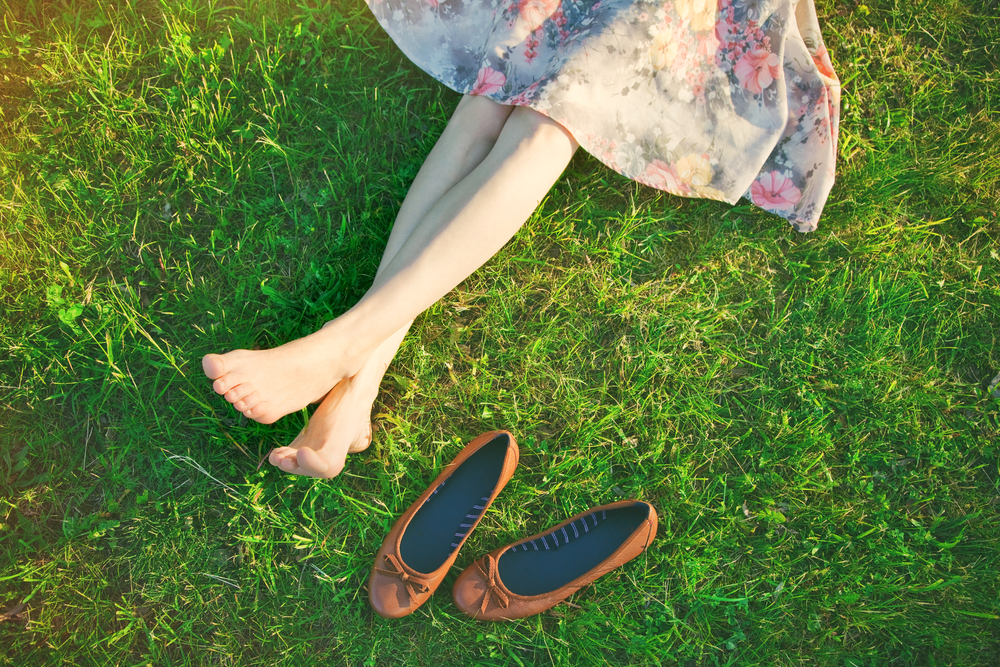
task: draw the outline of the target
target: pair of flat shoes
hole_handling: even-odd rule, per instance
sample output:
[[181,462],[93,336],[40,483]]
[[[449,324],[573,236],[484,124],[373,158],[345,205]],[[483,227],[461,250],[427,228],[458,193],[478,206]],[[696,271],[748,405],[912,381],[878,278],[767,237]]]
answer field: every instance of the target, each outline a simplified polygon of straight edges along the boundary
[[[494,550],[473,562],[458,578],[453,587],[453,601],[464,613],[478,620],[509,620],[527,617],[545,611],[599,577],[633,559],[649,546],[656,533],[657,515],[651,504],[629,499],[592,508],[540,533]],[[398,618],[412,613],[432,595],[448,573],[460,549],[485,512],[514,473],[520,454],[513,436],[507,431],[493,431],[474,438],[394,524],[377,553],[369,582],[369,597],[372,608],[383,618]]]

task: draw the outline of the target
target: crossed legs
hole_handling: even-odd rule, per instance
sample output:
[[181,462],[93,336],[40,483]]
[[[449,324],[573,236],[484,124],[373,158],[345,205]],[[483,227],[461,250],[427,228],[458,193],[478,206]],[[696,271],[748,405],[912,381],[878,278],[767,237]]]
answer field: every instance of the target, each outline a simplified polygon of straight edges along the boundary
[[463,99],[418,174],[400,210],[372,287],[353,308],[311,335],[267,351],[238,350],[222,355],[205,355],[203,369],[214,382],[214,388],[248,417],[267,424],[312,402],[323,400],[308,425],[290,445],[273,450],[269,461],[289,472],[329,478],[341,472],[347,451],[364,449],[370,440],[370,411],[382,377],[414,318],[448,292],[496,253],[520,228],[562,172],[578,145],[564,128],[531,109],[502,106],[484,98],[467,97]]

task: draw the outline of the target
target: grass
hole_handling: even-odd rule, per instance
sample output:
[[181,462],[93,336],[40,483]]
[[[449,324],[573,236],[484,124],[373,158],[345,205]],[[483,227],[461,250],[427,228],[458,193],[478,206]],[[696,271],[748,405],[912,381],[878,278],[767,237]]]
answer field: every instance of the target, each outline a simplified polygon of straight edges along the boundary
[[[271,447],[289,441],[303,424],[296,414],[268,428],[236,417],[202,377],[198,358],[208,351],[277,344],[310,331],[353,304],[372,279],[398,203],[457,100],[397,52],[359,2],[289,4],[263,1],[0,2],[0,410],[0,665],[397,665],[996,665],[1000,660],[1000,400],[989,391],[999,371],[1000,20],[991,2],[819,2],[827,43],[845,86],[839,179],[817,233],[802,235],[751,207],[675,198],[635,185],[580,154],[529,223],[499,255],[418,319],[382,386],[374,445],[333,481],[294,478],[257,465]],[[654,503],[661,515],[661,533],[649,552],[541,616],[502,625],[472,624],[452,606],[446,584],[418,614],[390,623],[371,614],[364,589],[372,558],[391,522],[471,436],[497,427],[512,429],[522,445],[522,466],[456,564],[599,502],[634,496]]]

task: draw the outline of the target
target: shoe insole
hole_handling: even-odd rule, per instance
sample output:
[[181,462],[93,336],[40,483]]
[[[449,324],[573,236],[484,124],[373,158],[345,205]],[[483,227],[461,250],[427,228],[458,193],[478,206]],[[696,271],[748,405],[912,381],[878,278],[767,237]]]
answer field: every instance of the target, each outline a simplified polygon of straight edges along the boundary
[[509,436],[500,434],[469,457],[444,481],[415,513],[405,531],[400,544],[400,556],[405,563],[418,572],[430,573],[442,566],[483,511],[499,480],[509,443]]
[[617,550],[634,531],[648,518],[649,508],[642,502],[632,506],[600,511],[586,515],[568,525],[505,551],[498,559],[498,573],[506,588],[517,595],[530,596],[551,592],[567,584],[591,570]]

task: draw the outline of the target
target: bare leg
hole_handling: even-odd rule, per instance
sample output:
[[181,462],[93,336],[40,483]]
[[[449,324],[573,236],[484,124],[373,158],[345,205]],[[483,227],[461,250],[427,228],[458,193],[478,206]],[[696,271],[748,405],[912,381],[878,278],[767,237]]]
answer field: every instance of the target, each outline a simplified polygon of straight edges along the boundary
[[331,337],[384,340],[403,323],[418,314],[438,300],[496,253],[524,223],[562,172],[578,145],[564,128],[541,114],[520,106],[512,111],[494,147],[480,165],[437,202],[378,276],[366,294],[352,309],[330,324]]
[[[420,255],[432,252],[417,243],[453,236],[449,244],[436,258],[451,267],[456,260],[441,257],[459,249],[468,253],[479,253],[480,264],[486,261],[523,223],[565,166],[577,145],[559,126],[534,112],[522,108],[515,111],[496,145],[477,171],[487,170],[475,181],[476,171],[456,186],[415,228],[405,244],[392,256],[387,252],[374,285],[357,307],[363,306],[366,299],[384,298],[376,291],[392,289],[384,276],[394,270],[415,274],[423,281],[431,271],[422,265]],[[367,447],[367,441],[360,443],[357,435],[348,440],[342,433],[349,424],[364,424],[346,429],[370,438],[369,416],[382,376],[405,333],[405,326],[384,343],[370,358],[369,362],[379,359],[381,364],[367,363],[359,374],[339,384],[323,402],[304,431],[287,447],[275,449],[270,456],[271,463],[289,472],[318,477],[333,477],[341,471],[347,453]],[[479,226],[497,222],[506,225],[506,236],[493,236],[493,245],[481,246],[479,238],[492,236],[481,232],[471,244],[463,244],[461,233],[454,233],[456,226],[469,225],[473,232]],[[496,215],[471,206],[482,191],[502,194],[507,215]],[[511,179],[523,185],[522,175],[513,173],[520,169],[535,174],[534,191],[517,188],[509,189]],[[541,173],[533,171],[539,164],[538,153],[558,159],[542,165]],[[449,289],[467,276],[454,271]],[[401,270],[395,259],[401,256],[411,257]],[[439,218],[443,209],[450,217]],[[447,200],[453,197],[459,201],[458,205]]]
[[[493,147],[513,107],[497,105],[487,98],[466,96],[461,100],[445,130],[423,164],[409,190],[397,216],[377,273],[380,275],[420,222],[437,201],[479,165]],[[269,457],[272,464],[292,473],[313,474],[333,452],[357,453],[368,447],[372,439],[371,410],[383,377],[411,324],[411,320],[398,329],[369,356],[357,374],[341,381],[323,400],[308,424],[288,446],[273,449]],[[299,451],[302,455],[302,469],[299,465]],[[337,474],[331,469],[326,476]]]
[[[322,399],[338,380],[355,375],[368,355],[360,354],[344,368],[344,359],[337,360],[328,371],[318,377],[308,369],[331,350],[315,349],[325,347],[325,341],[314,334],[271,350],[259,351],[237,350],[223,355],[209,354],[203,360],[203,369],[209,378],[215,380],[212,387],[247,417],[269,424],[283,416]],[[469,174],[485,157],[493,147],[512,108],[497,104],[486,98],[467,96],[461,100],[445,130],[419,171],[399,211],[379,269],[380,273],[431,208],[449,190]],[[384,371],[394,355],[409,326],[409,321],[401,325],[395,345],[390,342],[391,336],[379,347],[372,362]],[[305,367],[286,364],[297,359],[305,360]],[[315,355],[313,363],[309,363],[310,350]],[[313,381],[299,382],[303,378]]]
[[[272,351],[288,357],[285,365],[301,373],[310,366],[324,368],[314,375],[329,377],[328,368],[349,369],[356,358],[363,360],[420,312],[449,291],[499,250],[525,221],[566,166],[578,144],[560,125],[529,109],[517,108],[510,114],[492,150],[478,166],[434,204],[376,278],[371,288],[356,306],[311,336],[323,343]],[[337,453],[300,446],[297,471],[323,477],[333,476],[342,468],[346,447]],[[358,371],[345,373],[340,379],[353,375]],[[321,383],[311,378],[305,382]]]

